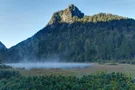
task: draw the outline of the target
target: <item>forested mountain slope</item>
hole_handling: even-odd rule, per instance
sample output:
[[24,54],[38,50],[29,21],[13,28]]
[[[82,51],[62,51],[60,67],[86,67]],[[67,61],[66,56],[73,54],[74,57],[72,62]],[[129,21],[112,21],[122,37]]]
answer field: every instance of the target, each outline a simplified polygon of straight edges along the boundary
[[113,60],[120,61],[124,59],[129,60],[129,61],[134,59],[135,57],[135,20],[133,19],[111,14],[101,13],[91,16],[87,16],[82,13],[77,7],[73,5],[69,5],[69,7],[64,10],[59,11],[54,13],[49,23],[41,30],[31,37],[24,41],[23,41],[7,50],[9,51],[6,55],[8,59],[5,59],[9,62],[16,62],[26,60],[33,60],[44,61],[48,58],[49,58],[53,59],[58,58],[63,61],[74,62],[81,62],[96,61],[100,61]]

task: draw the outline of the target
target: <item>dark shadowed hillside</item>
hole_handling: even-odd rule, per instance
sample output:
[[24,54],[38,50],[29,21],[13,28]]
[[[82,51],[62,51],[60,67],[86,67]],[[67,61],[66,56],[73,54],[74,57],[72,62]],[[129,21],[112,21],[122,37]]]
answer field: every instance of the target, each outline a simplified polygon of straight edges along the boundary
[[15,62],[28,60],[32,60],[45,61],[46,58],[52,58],[50,59],[58,58],[63,61],[76,62],[100,61],[112,60],[121,61],[125,60],[130,61],[134,59],[135,57],[135,20],[120,16],[111,14],[101,13],[91,16],[87,16],[82,13],[77,7],[73,5],[69,5],[69,7],[64,10],[59,11],[54,13],[50,21],[47,25],[47,26],[38,32],[33,36],[24,41],[23,41],[9,49],[7,55],[7,59],[6,60],[10,62]]
[[0,50],[5,49],[7,49],[5,45],[1,42],[0,43]]
[[0,43],[0,63],[3,62],[1,61],[6,59],[6,56],[5,56],[7,52],[7,49],[5,45],[1,42]]

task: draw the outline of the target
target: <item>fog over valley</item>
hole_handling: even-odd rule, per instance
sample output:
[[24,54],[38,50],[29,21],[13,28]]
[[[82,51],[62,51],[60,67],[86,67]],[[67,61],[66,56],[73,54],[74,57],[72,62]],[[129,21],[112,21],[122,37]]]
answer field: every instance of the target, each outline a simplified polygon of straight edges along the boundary
[[39,62],[35,63],[36,62],[32,63],[13,63],[7,64],[5,65],[10,66],[14,68],[24,68],[28,70],[31,69],[66,69],[81,68],[90,67],[94,64],[90,63],[71,63],[57,62]]

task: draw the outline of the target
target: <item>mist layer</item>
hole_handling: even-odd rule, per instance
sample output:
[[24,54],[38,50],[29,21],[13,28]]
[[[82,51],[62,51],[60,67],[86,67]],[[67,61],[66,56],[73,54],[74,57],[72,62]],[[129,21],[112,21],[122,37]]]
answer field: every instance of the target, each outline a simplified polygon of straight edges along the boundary
[[54,63],[48,62],[50,63],[46,62],[48,63],[13,63],[7,64],[5,65],[10,66],[14,68],[24,68],[29,70],[30,69],[35,69],[33,68],[40,69],[54,69],[52,68],[56,69],[54,68],[66,69],[79,68],[91,67],[93,64],[87,63]]

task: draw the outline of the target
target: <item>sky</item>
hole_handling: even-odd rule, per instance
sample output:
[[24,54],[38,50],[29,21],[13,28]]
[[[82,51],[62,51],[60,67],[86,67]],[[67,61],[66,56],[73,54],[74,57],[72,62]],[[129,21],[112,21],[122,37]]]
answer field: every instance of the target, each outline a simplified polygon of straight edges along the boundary
[[8,48],[9,48],[26,39],[30,37],[40,30],[41,29],[46,26],[46,25],[49,21],[50,20],[53,13],[57,11],[62,10],[66,8],[71,4],[73,4],[79,8],[85,15],[92,15],[96,14],[100,12],[116,14],[118,15],[127,17],[135,19],[135,0],[0,0],[0,41]]

